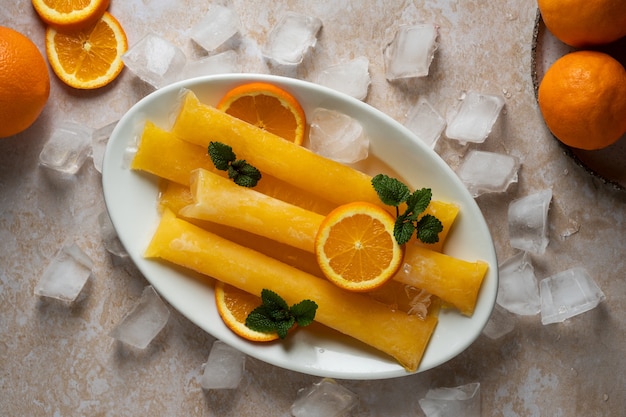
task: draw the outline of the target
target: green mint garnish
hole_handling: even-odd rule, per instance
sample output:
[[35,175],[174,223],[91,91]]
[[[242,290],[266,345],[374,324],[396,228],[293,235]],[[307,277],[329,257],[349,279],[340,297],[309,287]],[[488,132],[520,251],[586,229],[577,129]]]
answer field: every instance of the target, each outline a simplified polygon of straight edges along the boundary
[[[400,246],[408,242],[415,232],[418,239],[425,243],[435,243],[439,241],[439,234],[443,229],[442,223],[435,217],[429,214],[420,215],[426,210],[432,198],[432,190],[424,187],[411,193],[409,188],[399,180],[383,174],[378,174],[371,181],[373,186],[379,197],[384,204],[396,207],[396,220],[394,230],[394,236]],[[407,207],[404,213],[400,213],[399,208],[401,203],[406,203]]]
[[262,304],[251,312],[247,317],[245,322],[246,326],[253,330],[266,333],[276,332],[281,339],[285,338],[290,328],[296,323],[300,326],[307,326],[313,322],[318,307],[316,303],[310,300],[304,300],[290,307],[279,295],[272,291],[267,289],[263,289],[261,294]]
[[219,142],[211,142],[208,144],[208,153],[215,167],[220,170],[227,171],[228,177],[234,181],[238,185],[246,187],[254,187],[261,178],[261,174],[259,170],[245,161],[237,159],[235,154],[230,146]]

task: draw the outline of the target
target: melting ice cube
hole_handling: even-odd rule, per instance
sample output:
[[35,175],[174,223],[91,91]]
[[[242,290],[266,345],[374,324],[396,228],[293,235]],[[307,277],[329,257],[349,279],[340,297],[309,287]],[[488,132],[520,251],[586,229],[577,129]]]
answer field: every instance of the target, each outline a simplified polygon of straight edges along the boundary
[[605,295],[590,276],[584,268],[576,267],[543,279],[540,283],[541,305],[541,320],[544,325],[554,323],[561,322],[567,319],[595,308],[599,303],[605,299]]
[[316,417],[320,416],[329,417],[337,417],[343,415],[355,406],[358,401],[357,395],[328,377],[314,384],[309,388],[298,391],[298,397],[291,407],[291,414],[295,417]]
[[200,381],[202,388],[206,390],[221,389],[234,389],[238,387],[243,376],[246,356],[242,353],[223,342],[216,340],[213,344],[207,361],[204,367],[203,374]]
[[513,201],[509,204],[508,213],[509,237],[511,246],[518,249],[538,254],[543,254],[549,242],[548,233],[548,222],[547,217],[552,195],[552,191],[547,189]]
[[141,349],[145,349],[154,338],[166,325],[170,314],[169,310],[152,286],[146,286],[139,300],[135,305],[122,319],[110,333],[111,337],[131,346]]
[[119,258],[126,258],[129,256],[119,239],[114,227],[107,212],[105,211],[100,214],[98,218],[101,236],[105,249],[113,255]]
[[481,412],[480,383],[471,383],[465,385],[452,388],[438,388],[429,390],[425,397],[418,402],[427,417],[481,417]]
[[35,295],[53,298],[69,302],[73,302],[81,291],[90,276],[92,272],[93,262],[75,243],[64,246],[60,249],[44,271],[34,290]]
[[418,24],[416,25],[404,25],[400,26],[394,38],[390,44],[385,47],[384,54],[387,80],[391,81],[404,78],[422,77],[428,75],[430,66],[437,48],[437,44],[438,26],[431,24]]
[[517,182],[518,178],[519,160],[511,156],[485,151],[472,150],[467,154],[458,170],[458,176],[468,189],[474,198],[486,193],[505,192],[511,183]]
[[240,68],[238,56],[236,52],[232,50],[224,52],[206,57],[196,61],[189,61],[185,68],[185,78],[192,78],[200,76],[217,74],[232,73],[239,72]]
[[433,107],[425,98],[420,98],[418,101],[409,111],[404,125],[429,147],[434,148],[446,125],[446,121]]
[[204,17],[192,28],[191,35],[191,39],[203,48],[210,52],[216,49],[235,35],[239,31],[240,25],[239,17],[235,11],[228,7],[215,4],[210,6]]
[[273,28],[269,34],[263,49],[263,55],[281,65],[297,65],[301,63],[309,49],[314,47],[317,41],[317,35],[322,26],[322,22],[319,18],[298,13],[292,12],[287,12]]
[[135,44],[122,56],[125,66],[133,73],[142,80],[155,88],[159,88],[179,79],[186,63],[186,57],[182,50],[170,42],[152,33],[150,33]]
[[48,140],[45,144],[39,156],[40,165],[58,172],[72,175],[78,172],[90,154],[93,129],[88,127],[71,122],[64,122],[53,130]]
[[358,57],[348,62],[332,66],[322,71],[318,78],[317,83],[344,93],[360,100],[362,100],[366,98],[371,80],[369,73],[369,60],[365,57]]
[[347,115],[336,111],[321,108],[317,108],[312,115],[310,126],[309,139],[309,145],[311,150],[318,154],[342,163],[354,163],[367,158],[369,151],[369,141],[360,123]]
[[497,298],[497,303],[504,308],[513,313],[520,315],[534,315],[540,312],[541,305],[538,284],[529,255],[525,252],[520,252],[499,264],[499,286]]
[[515,317],[508,311],[497,305],[496,305],[493,310],[491,315],[482,332],[483,334],[491,339],[495,340],[499,339],[514,330],[516,322]]
[[471,90],[465,96],[457,113],[448,124],[445,134],[449,139],[453,139],[463,143],[469,142],[482,143],[487,138],[500,114],[505,102],[501,96],[480,94]]
[[105,150],[110,136],[118,122],[116,121],[109,124],[98,129],[94,130],[92,137],[92,150],[91,154],[94,166],[98,172],[102,173],[102,167]]

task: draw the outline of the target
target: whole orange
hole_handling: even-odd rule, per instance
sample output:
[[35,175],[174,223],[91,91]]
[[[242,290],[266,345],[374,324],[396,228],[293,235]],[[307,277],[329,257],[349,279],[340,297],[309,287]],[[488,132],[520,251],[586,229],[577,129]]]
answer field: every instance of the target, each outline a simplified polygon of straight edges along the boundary
[[626,35],[626,0],[538,0],[538,5],[543,21],[552,34],[566,44],[577,47],[610,43]]
[[25,36],[12,29],[0,26],[0,138],[11,136],[23,131],[29,127],[38,117],[46,104],[50,90],[50,80],[47,66],[44,58],[35,44]]
[[563,143],[572,147],[589,150],[601,149],[615,143],[626,131],[626,71],[620,63],[609,55],[601,52],[581,50],[567,54],[558,59],[547,71],[539,86],[538,93],[538,103],[547,127]]

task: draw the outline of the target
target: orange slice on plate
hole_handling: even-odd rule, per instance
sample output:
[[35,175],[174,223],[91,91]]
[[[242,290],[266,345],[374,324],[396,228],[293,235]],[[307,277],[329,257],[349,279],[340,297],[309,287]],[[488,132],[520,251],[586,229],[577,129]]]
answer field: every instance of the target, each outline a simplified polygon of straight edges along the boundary
[[46,52],[51,66],[56,75],[69,86],[80,89],[92,89],[101,87],[108,84],[116,78],[123,68],[124,64],[121,57],[128,49],[127,36],[119,23],[110,13],[105,12],[96,23],[84,29],[73,31],[59,31],[52,26],[48,26],[46,30]]
[[238,86],[227,92],[217,105],[218,109],[247,122],[297,144],[302,144],[305,133],[306,119],[304,111],[296,98],[284,89],[269,83],[259,82],[253,82]]
[[253,330],[246,326],[245,321],[250,312],[262,304],[261,298],[220,281],[216,281],[215,288],[215,297],[217,309],[220,316],[228,328],[241,337],[251,341],[264,342],[275,340],[279,338],[278,333],[265,333]]
[[41,19],[49,25],[65,29],[78,29],[89,25],[99,19],[109,6],[109,0],[32,0],[33,6]]
[[365,202],[355,202],[340,206],[327,215],[320,225],[315,241],[315,252],[320,267],[327,278],[341,288],[353,291],[367,291],[377,288],[393,277],[400,267],[403,259],[403,249],[397,242],[394,236],[395,218],[381,207]]

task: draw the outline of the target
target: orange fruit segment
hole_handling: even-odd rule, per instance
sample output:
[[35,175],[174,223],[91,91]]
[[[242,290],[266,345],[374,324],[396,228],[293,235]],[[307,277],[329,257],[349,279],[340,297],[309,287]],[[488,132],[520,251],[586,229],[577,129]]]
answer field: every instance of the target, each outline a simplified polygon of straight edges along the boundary
[[272,84],[261,82],[254,82],[241,85],[227,92],[216,107],[220,110],[299,145],[303,142],[305,132],[306,120],[304,111],[296,98],[288,92],[281,88]]
[[261,298],[220,281],[216,281],[214,290],[217,309],[220,316],[228,328],[238,335],[248,340],[259,342],[265,342],[278,339],[278,333],[265,333],[253,330],[246,326],[245,321],[250,312],[261,304]]
[[109,0],[32,0],[33,6],[42,20],[48,24],[59,28],[70,29],[78,29],[90,25],[100,18],[109,6]]
[[394,217],[381,207],[365,202],[355,202],[343,205],[329,213],[322,222],[315,239],[315,251],[318,262],[325,276],[339,287],[353,291],[367,291],[377,288],[393,277],[400,267],[403,257],[403,249],[397,242],[393,234],[395,222]]
[[54,72],[63,82],[72,87],[80,89],[93,89],[107,85],[117,77],[124,65],[121,57],[128,49],[127,36],[119,23],[110,13],[105,12],[96,23],[84,29],[72,31],[60,31],[51,26],[46,29],[46,50],[49,62]]
[[25,36],[10,28],[0,27],[0,138],[12,136],[27,129],[38,117],[42,111],[48,99],[50,90],[50,82],[47,65],[44,58],[35,44]]
[[574,148],[593,150],[604,148],[616,142],[626,131],[626,71],[622,65],[608,54],[594,51],[576,51],[559,58],[546,72],[539,86],[538,93],[538,103],[547,127],[563,143]]

